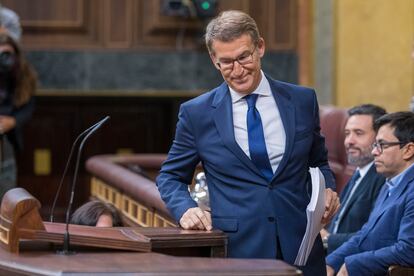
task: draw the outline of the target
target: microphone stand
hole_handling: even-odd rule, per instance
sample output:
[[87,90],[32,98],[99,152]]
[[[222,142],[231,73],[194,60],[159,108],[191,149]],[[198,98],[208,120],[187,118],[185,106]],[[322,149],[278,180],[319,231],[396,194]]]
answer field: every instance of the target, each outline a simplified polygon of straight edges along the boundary
[[57,190],[51,209],[51,212],[49,220],[50,222],[54,222],[54,212],[61,189],[62,186],[68,170],[69,166],[75,147],[80,139],[85,135],[88,133],[97,126],[109,119],[109,116],[106,116],[106,117],[88,128],[88,129],[84,130],[81,134],[79,134],[72,145],[70,153],[67,161],[65,167],[64,171]]
[[[74,145],[75,145],[80,138],[86,133],[85,137],[84,137],[79,146],[78,152],[75,165],[75,169],[73,178],[72,182],[70,199],[68,205],[66,213],[66,222],[65,220],[66,226],[64,236],[63,247],[62,251],[56,253],[64,255],[70,255],[75,253],[70,250],[70,238],[69,227],[70,215],[73,203],[74,195],[80,160],[81,154],[85,143],[87,139],[103,125],[111,117],[107,116],[106,117],[82,133],[75,141]],[[74,146],[73,146],[69,158],[71,158],[73,151]],[[66,173],[68,165],[65,169]]]

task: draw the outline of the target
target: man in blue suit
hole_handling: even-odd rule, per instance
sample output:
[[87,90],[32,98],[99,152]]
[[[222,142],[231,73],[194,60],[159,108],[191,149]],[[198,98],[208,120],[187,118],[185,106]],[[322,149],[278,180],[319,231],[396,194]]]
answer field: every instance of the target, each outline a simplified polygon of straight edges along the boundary
[[383,187],[378,197],[373,210],[366,224],[349,240],[327,257],[327,269],[328,275],[332,275],[336,272],[340,275],[386,275],[388,267],[392,265],[414,266],[414,112],[398,112],[382,116],[374,123],[377,133],[372,152],[375,157],[375,165],[378,172],[386,177],[386,183]]
[[[206,29],[206,42],[212,62],[221,73],[225,82],[216,88],[183,104],[180,109],[175,138],[167,159],[163,165],[157,180],[158,189],[169,210],[184,229],[203,229],[210,230],[214,227],[223,230],[228,236],[228,256],[239,258],[279,258],[293,265],[307,224],[305,211],[310,199],[310,184],[309,167],[319,167],[323,173],[328,187],[335,185],[328,163],[324,139],[320,134],[318,107],[315,92],[307,88],[272,80],[261,71],[261,60],[265,51],[265,42],[260,36],[255,21],[248,15],[239,11],[226,11],[211,21]],[[201,160],[208,184],[211,213],[201,209],[190,196],[188,187],[193,177],[195,167]],[[321,240],[318,236],[306,266],[300,268],[310,275],[325,275],[324,253]],[[322,222],[328,222],[339,208],[339,198],[330,188],[326,192],[326,210]]]
[[375,141],[374,121],[387,113],[382,107],[370,104],[363,104],[352,108],[347,111],[349,116],[345,128],[345,138],[344,143],[347,154],[348,163],[357,167],[353,175],[340,195],[341,206],[338,212],[333,219],[328,228],[321,231],[321,236],[328,253],[329,254],[341,245],[355,233],[360,230],[367,221],[379,192],[385,181],[384,177],[376,172],[374,164],[374,157],[371,152],[372,150],[371,146]]

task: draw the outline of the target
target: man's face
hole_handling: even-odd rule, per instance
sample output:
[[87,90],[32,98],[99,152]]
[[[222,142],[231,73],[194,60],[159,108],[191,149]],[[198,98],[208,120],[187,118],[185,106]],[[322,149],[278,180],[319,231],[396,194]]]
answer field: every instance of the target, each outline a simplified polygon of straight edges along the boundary
[[[378,148],[375,148],[371,151],[375,158],[375,165],[378,173],[382,174],[386,177],[392,177],[397,175],[405,169],[406,163],[404,159],[403,152],[404,148],[402,148],[398,145],[394,145],[390,146],[384,145],[383,147],[382,154]],[[391,128],[389,124],[387,124],[379,128],[376,138],[376,142],[379,143],[400,142],[393,134],[395,128]]]
[[373,128],[373,120],[371,115],[352,115],[348,120],[345,127],[345,138],[344,143],[346,150],[349,164],[354,165],[359,167],[363,167],[374,159],[373,155],[371,153],[371,146],[375,141],[375,132]]
[[[257,88],[261,79],[261,67],[260,58],[264,55],[265,47],[264,40],[261,38],[256,48],[249,34],[246,34],[230,42],[224,42],[216,40],[212,42],[212,52],[210,55],[212,61],[216,67],[221,73],[224,79],[229,86],[236,91],[243,94],[249,94]],[[242,65],[236,60],[246,60],[249,62],[243,65]]]

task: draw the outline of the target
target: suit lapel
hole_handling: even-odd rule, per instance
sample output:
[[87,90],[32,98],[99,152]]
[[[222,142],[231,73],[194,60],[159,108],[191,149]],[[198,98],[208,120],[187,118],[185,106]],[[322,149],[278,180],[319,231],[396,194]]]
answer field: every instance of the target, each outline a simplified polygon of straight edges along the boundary
[[[385,195],[380,206],[381,206],[378,216],[381,216],[392,204],[396,202],[406,189],[409,183],[410,183],[414,181],[414,167],[412,167],[403,178],[399,184],[393,190],[390,196],[387,197],[388,193],[387,193],[385,193]],[[384,185],[387,189],[387,192],[388,192],[388,187],[386,184]]]
[[287,164],[291,154],[293,146],[295,133],[295,124],[292,122],[295,122],[295,109],[291,101],[289,95],[283,88],[279,86],[277,82],[268,77],[267,77],[271,87],[273,96],[276,102],[282,121],[285,130],[286,138],[286,142],[285,151],[281,161],[272,179],[272,182],[281,173]]
[[388,187],[385,183],[383,186],[380,195],[377,200],[375,209],[372,214],[372,219],[373,221],[365,233],[365,236],[360,239],[361,243],[366,236],[376,224],[382,215],[393,205],[398,202],[404,191],[407,189],[408,185],[414,181],[414,167],[412,167],[408,173],[404,176],[400,183],[398,183],[396,188],[392,192],[390,196],[388,196]]
[[[366,175],[362,178],[352,197],[350,198],[349,203],[345,206],[344,215],[347,210],[348,209],[349,209],[357,199],[357,195],[363,194],[367,188],[368,187],[370,186],[370,182],[375,181],[374,174],[376,173],[375,166],[372,164]],[[347,194],[345,195],[343,201],[341,198],[341,203],[346,201],[345,197],[348,197],[353,187],[349,187],[351,188],[347,190]]]
[[266,179],[257,168],[240,147],[237,143],[235,139],[233,121],[232,106],[231,97],[228,88],[227,84],[223,83],[218,89],[212,104],[212,107],[215,108],[213,116],[216,127],[221,139],[222,139],[224,145],[244,164],[258,175],[265,179]]

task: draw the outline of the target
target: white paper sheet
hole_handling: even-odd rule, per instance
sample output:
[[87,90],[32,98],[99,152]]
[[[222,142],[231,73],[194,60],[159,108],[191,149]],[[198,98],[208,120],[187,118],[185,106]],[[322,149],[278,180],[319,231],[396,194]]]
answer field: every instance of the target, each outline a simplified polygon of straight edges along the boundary
[[308,205],[306,210],[307,218],[307,225],[305,233],[299,249],[298,254],[295,260],[295,265],[302,266],[306,265],[307,260],[312,249],[316,238],[323,227],[321,220],[325,210],[325,181],[324,177],[319,168],[310,168],[309,172],[311,176],[312,186],[312,190],[311,199]]

